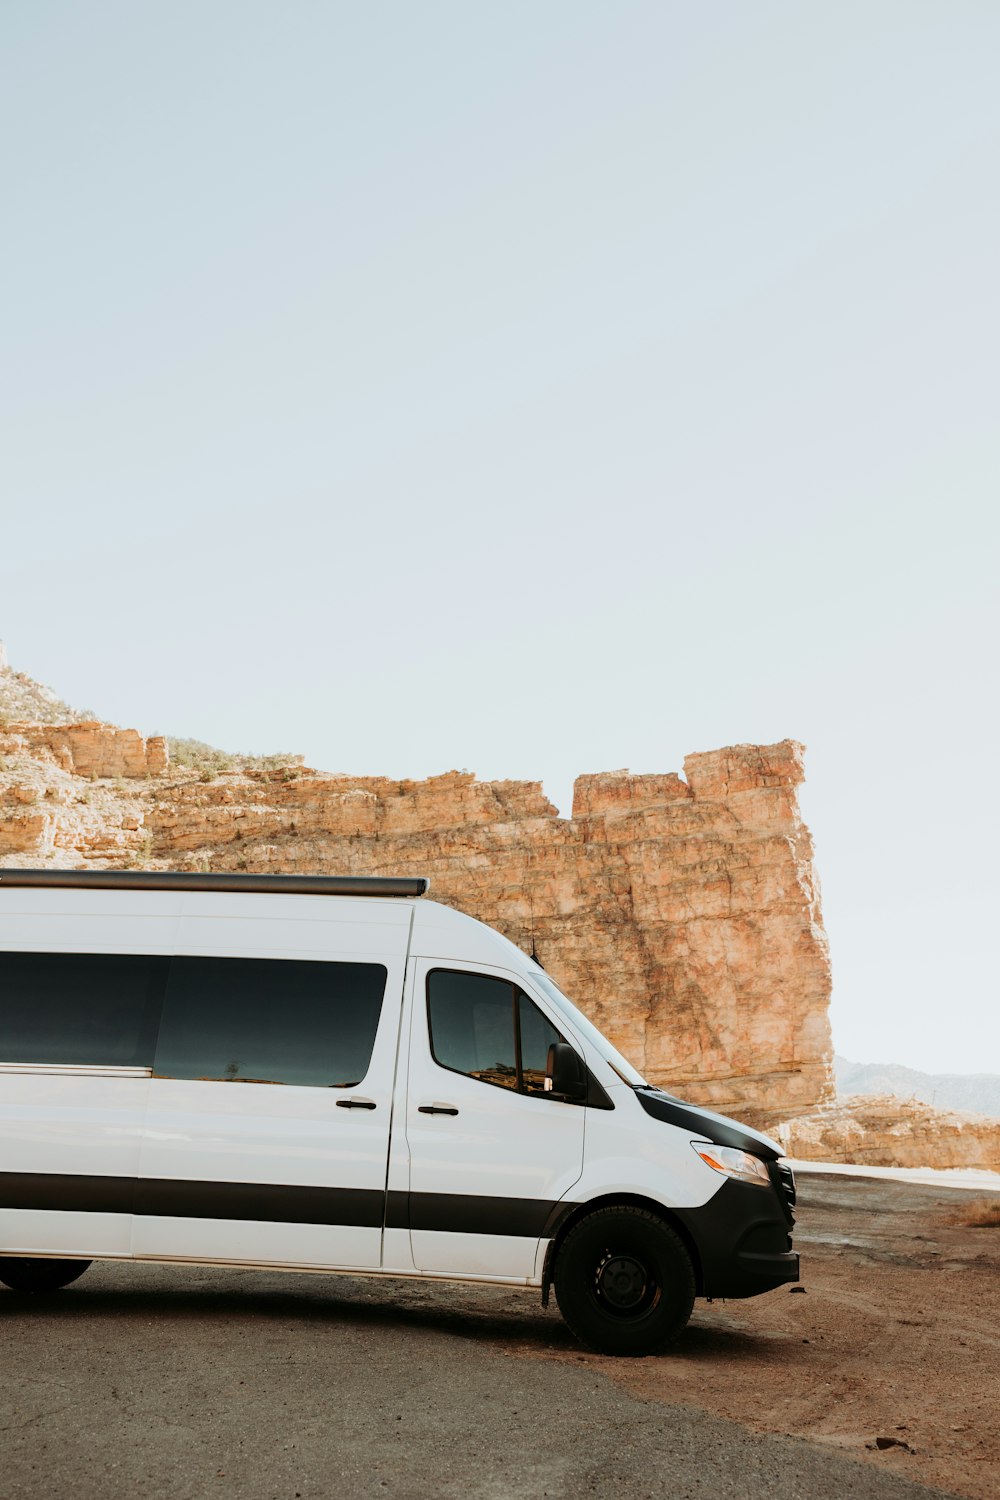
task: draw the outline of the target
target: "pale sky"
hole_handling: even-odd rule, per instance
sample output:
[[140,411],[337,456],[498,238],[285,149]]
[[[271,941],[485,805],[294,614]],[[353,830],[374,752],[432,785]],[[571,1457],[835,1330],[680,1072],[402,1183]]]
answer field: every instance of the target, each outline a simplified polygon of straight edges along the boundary
[[814,833],[834,963],[834,1042],[849,1058],[955,1071],[1000,1071],[1000,1016],[994,958],[1000,838],[995,790],[1000,328],[1000,7],[993,1],[677,4],[619,0],[367,3],[8,0],[0,11],[4,434],[0,452],[0,627],[15,665],[112,721],[250,751],[297,750],[323,769],[420,777],[463,766],[485,777],[537,778],[564,812],[580,771],[679,769],[685,752],[793,736],[808,744],[804,810]]

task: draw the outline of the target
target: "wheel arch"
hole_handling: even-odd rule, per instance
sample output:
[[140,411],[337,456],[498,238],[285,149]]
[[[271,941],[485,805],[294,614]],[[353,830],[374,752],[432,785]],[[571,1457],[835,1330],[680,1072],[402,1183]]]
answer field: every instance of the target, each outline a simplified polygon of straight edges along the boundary
[[593,1213],[607,1208],[634,1207],[654,1214],[670,1227],[681,1241],[689,1255],[694,1273],[696,1295],[702,1296],[704,1283],[701,1257],[696,1243],[689,1230],[675,1213],[661,1203],[640,1194],[614,1192],[604,1194],[579,1204],[562,1204],[554,1222],[546,1226],[546,1232],[550,1237],[543,1264],[541,1295],[543,1308],[548,1306],[553,1270],[561,1246],[569,1232],[585,1218]]

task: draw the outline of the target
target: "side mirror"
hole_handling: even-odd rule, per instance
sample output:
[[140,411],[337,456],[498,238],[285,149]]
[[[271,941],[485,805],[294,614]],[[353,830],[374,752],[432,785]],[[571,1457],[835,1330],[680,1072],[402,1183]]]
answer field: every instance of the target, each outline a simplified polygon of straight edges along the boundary
[[550,1043],[547,1056],[546,1077],[546,1091],[576,1102],[585,1102],[588,1092],[587,1072],[584,1063],[571,1044],[564,1042]]

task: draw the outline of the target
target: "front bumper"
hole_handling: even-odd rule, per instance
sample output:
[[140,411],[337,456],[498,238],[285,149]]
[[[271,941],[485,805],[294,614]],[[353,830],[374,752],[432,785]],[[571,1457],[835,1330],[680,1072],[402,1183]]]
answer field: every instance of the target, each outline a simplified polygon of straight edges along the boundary
[[792,1248],[791,1231],[794,1221],[795,1186],[791,1170],[780,1161],[768,1164],[773,1186],[770,1191],[761,1186],[725,1178],[717,1194],[699,1209],[673,1210],[695,1244],[700,1262],[699,1294],[708,1297],[747,1298],[799,1280],[799,1257]]

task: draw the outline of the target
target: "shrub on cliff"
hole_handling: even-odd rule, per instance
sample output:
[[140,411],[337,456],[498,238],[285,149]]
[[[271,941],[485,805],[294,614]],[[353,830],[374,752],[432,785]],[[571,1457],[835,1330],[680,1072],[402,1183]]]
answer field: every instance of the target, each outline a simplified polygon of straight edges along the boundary
[[297,765],[302,758],[291,753],[278,753],[262,756],[227,752],[195,739],[167,737],[171,767],[195,771],[205,780],[211,780],[215,775],[251,771],[269,771]]

